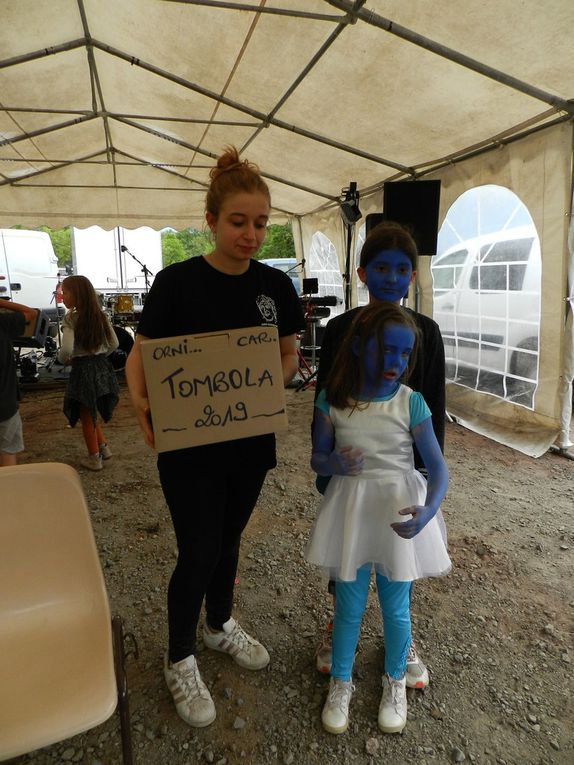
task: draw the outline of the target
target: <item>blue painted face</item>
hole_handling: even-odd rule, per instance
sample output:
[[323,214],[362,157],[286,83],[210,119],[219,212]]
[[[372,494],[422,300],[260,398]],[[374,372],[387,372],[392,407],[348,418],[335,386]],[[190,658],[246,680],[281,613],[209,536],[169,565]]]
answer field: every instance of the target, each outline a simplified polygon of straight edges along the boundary
[[368,397],[379,397],[389,395],[397,388],[399,381],[407,366],[415,341],[414,333],[411,329],[402,325],[389,324],[385,326],[383,341],[384,360],[382,377],[377,377],[378,348],[377,339],[374,335],[367,341],[364,363],[365,380],[366,390],[362,392]]
[[364,269],[358,268],[359,276],[367,286],[372,299],[397,303],[406,295],[413,276],[412,263],[406,254],[400,250],[395,249],[391,250],[384,250],[375,256]]

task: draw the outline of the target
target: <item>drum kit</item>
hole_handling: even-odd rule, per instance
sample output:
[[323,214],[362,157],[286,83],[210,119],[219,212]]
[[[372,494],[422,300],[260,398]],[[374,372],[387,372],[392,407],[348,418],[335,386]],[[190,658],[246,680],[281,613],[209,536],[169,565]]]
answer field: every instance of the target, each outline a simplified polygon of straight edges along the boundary
[[134,336],[138,321],[138,315],[135,310],[134,295],[127,293],[119,293],[106,296],[105,301],[105,309],[109,316],[114,330],[118,339],[119,345],[118,349],[110,355],[110,361],[116,370],[122,370],[125,366],[125,361],[134,343]]
[[130,324],[137,324],[137,317],[135,312],[134,299],[134,295],[128,293],[124,294],[120,293],[107,296],[106,305],[107,311],[113,323],[119,323],[123,325]]

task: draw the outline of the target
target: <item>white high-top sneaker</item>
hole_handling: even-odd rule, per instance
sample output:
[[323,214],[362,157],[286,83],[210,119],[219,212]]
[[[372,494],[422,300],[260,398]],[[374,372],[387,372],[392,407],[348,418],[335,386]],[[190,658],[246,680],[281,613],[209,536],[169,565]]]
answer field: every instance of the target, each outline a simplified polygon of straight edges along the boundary
[[406,725],[407,717],[406,678],[395,680],[385,673],[382,680],[383,691],[378,714],[378,725],[381,731],[385,733],[400,733]]

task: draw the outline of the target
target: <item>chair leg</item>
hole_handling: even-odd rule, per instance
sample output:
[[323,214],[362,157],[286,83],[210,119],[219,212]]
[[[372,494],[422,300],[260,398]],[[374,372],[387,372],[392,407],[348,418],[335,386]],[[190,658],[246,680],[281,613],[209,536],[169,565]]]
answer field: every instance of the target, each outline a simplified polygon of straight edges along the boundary
[[[123,623],[121,617],[116,615],[112,619],[112,631],[114,651],[114,658],[115,672],[118,695],[118,710],[120,718],[122,745],[123,765],[133,765],[133,759],[130,720],[128,692],[127,677],[125,669],[125,659],[127,654],[124,649],[124,641],[125,637],[123,629]],[[137,644],[135,644],[135,653],[137,656]]]

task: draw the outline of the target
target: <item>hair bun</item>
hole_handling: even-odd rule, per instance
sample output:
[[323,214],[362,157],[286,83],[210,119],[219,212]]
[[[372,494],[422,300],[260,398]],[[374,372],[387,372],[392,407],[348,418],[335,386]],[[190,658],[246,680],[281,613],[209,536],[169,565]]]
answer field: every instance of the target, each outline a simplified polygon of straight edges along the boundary
[[241,160],[238,152],[236,148],[232,146],[228,146],[220,157],[218,157],[217,164],[210,172],[210,178],[214,180],[224,173],[236,170],[242,171],[246,170],[258,172],[257,166],[247,160]]

